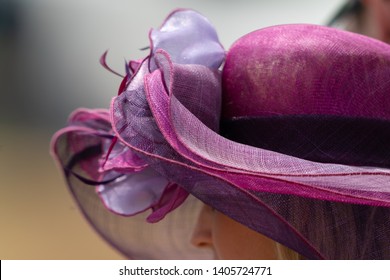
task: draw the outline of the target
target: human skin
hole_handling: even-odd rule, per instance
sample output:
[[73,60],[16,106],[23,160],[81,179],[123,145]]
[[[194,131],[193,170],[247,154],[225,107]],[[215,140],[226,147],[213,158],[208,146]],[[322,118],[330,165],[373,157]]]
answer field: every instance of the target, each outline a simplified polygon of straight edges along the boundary
[[277,259],[276,248],[276,242],[252,230],[221,213],[211,208],[210,206],[204,205],[199,215],[197,223],[193,233],[191,243],[196,246],[210,248],[214,251],[216,259],[246,259],[250,260],[259,259]]

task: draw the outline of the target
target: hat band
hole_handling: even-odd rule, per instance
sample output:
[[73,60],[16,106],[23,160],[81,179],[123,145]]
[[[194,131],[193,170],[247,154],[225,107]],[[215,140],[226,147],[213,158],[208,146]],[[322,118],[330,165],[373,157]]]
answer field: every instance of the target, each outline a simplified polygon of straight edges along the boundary
[[252,117],[238,117],[221,121],[221,134],[228,139],[255,147],[274,151],[312,161],[327,163],[333,163],[358,166],[390,167],[390,122],[385,120],[359,118],[336,116],[313,115],[295,116]]

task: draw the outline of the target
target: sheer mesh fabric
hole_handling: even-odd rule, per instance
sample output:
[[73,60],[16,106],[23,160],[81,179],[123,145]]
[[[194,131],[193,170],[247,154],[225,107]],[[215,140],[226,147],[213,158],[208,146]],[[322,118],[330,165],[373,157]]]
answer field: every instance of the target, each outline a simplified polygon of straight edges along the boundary
[[[211,251],[206,249],[198,249],[191,245],[191,236],[201,205],[200,201],[191,196],[181,206],[179,211],[173,213],[158,223],[146,223],[148,212],[141,213],[130,218],[112,212],[107,209],[97,194],[92,182],[96,182],[96,177],[86,174],[83,165],[93,166],[98,165],[98,161],[101,157],[101,149],[95,147],[102,147],[101,142],[97,145],[96,141],[103,138],[93,138],[95,141],[88,141],[88,135],[84,132],[76,131],[71,134],[65,134],[57,139],[55,148],[61,160],[60,164],[65,167],[65,174],[70,191],[85,217],[94,229],[109,243],[127,258],[134,259],[209,259],[213,257]],[[71,148],[69,141],[73,141],[75,137],[79,138],[79,149],[75,150]],[[83,180],[76,176],[82,176]]]

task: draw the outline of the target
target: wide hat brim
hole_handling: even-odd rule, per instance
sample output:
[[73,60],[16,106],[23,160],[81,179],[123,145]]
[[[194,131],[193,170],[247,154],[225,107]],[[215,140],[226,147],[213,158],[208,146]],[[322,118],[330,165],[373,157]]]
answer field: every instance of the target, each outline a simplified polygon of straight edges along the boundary
[[[113,193],[123,192],[123,197],[130,199],[139,194],[138,186],[129,192],[129,181],[136,172],[156,172],[157,184],[166,185],[160,176],[170,182],[171,190],[150,187],[138,197],[148,197],[145,201],[153,201],[154,221],[158,220],[175,208],[180,207],[164,218],[185,210],[181,204],[186,195],[179,191],[184,190],[200,200],[248,227],[263,234],[309,258],[389,258],[388,238],[390,229],[390,170],[386,167],[355,165],[314,161],[275,151],[243,144],[223,137],[218,132],[220,103],[227,118],[235,119],[231,109],[232,101],[238,100],[228,95],[243,96],[238,86],[232,91],[222,93],[219,71],[210,66],[175,62],[168,50],[154,48],[152,54],[153,66],[148,59],[141,62],[132,77],[127,79],[121,94],[113,100],[109,114],[104,116],[86,111],[74,115],[70,123],[77,129],[62,131],[56,136],[53,150],[63,166],[73,193],[87,216],[94,224],[101,223],[98,230],[117,247],[124,248],[123,241],[129,239],[136,243],[142,239],[128,236],[126,232],[144,232],[136,224],[126,227],[124,236],[117,227],[123,222],[114,218],[113,222],[102,221],[93,205],[97,196],[91,200],[92,193],[82,194],[88,180],[100,183],[96,190],[109,209],[120,213],[126,206]],[[378,115],[355,115],[346,110],[341,110],[342,114],[332,111],[335,100],[320,94],[317,108],[284,106],[293,109],[294,113],[277,111],[278,117],[296,115],[341,117],[347,119],[369,119],[377,123],[388,123],[389,85],[385,79],[390,74],[390,51],[388,46],[374,40],[350,33],[313,25],[289,25],[264,29],[248,35],[253,49],[262,50],[276,37],[280,45],[274,45],[275,53],[280,54],[282,48],[298,55],[295,61],[301,63],[303,57],[312,62],[314,56],[322,56],[322,69],[328,69],[326,81],[348,81],[348,90],[337,92],[332,97],[348,93],[365,83],[361,76],[340,76],[341,72],[329,71],[339,68],[340,48],[346,55],[350,50],[364,55],[349,58],[351,63],[377,81],[371,91],[380,101],[368,95],[359,95],[356,99]],[[284,68],[294,66],[294,55],[287,60],[279,60],[279,67],[258,63],[259,70],[264,69],[276,79]],[[241,70],[247,65],[244,59],[232,59],[234,54],[243,55],[236,47],[246,40],[241,38],[229,52],[224,71],[228,71],[231,60]],[[150,254],[138,254],[132,244],[125,252],[128,256],[146,258],[152,257],[165,258],[160,255],[153,255],[154,245],[149,247]],[[337,234],[337,250],[326,245],[324,236]],[[264,106],[262,113],[254,116],[269,117],[268,113],[275,113],[276,107]],[[247,77],[225,74],[223,84],[230,84],[230,78],[246,81]],[[245,53],[248,58],[258,62],[265,62],[258,53]],[[176,240],[175,227],[183,223],[178,223],[163,232],[171,232],[172,240]],[[103,169],[101,163],[104,158],[114,167]],[[316,229],[319,225],[328,230],[318,237]],[[316,83],[313,87],[323,91],[323,83]],[[119,152],[113,157],[105,156],[115,149]],[[129,163],[129,151],[137,157]],[[189,221],[195,218],[180,217],[179,221]],[[296,41],[296,34],[308,41]],[[368,225],[371,230],[363,232],[361,228]],[[348,108],[357,109],[351,100]],[[249,75],[258,74],[255,69],[251,69]],[[147,210],[147,206],[139,206],[138,209]],[[272,57],[271,47],[266,55]],[[198,254],[188,258],[201,258]],[[285,82],[290,76],[283,76]],[[311,67],[308,75],[313,75]],[[122,205],[117,209],[112,205]],[[167,247],[175,247],[167,242]],[[321,81],[313,78],[308,81]],[[241,118],[245,113],[236,115]],[[293,93],[302,94],[302,90]],[[165,193],[169,199],[163,199]]]

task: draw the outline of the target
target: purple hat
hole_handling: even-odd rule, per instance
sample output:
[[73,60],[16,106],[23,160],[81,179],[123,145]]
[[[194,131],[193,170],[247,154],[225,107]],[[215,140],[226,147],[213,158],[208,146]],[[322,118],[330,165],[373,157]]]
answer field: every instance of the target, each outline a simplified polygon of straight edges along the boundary
[[[189,236],[196,218],[200,200],[235,220],[311,259],[377,259],[390,258],[390,81],[390,46],[363,36],[317,25],[282,25],[255,31],[239,39],[226,54],[214,29],[206,18],[191,10],[177,10],[171,13],[160,28],[150,32],[151,52],[145,59],[130,62],[127,66],[127,73],[109,110],[94,110],[80,109],[72,114],[67,127],[59,131],[53,138],[52,151],[62,168],[71,191],[85,216],[103,237],[130,258],[208,258],[210,253],[190,247]],[[331,247],[324,239],[332,237]],[[318,235],[318,227],[323,228],[323,234]]]

